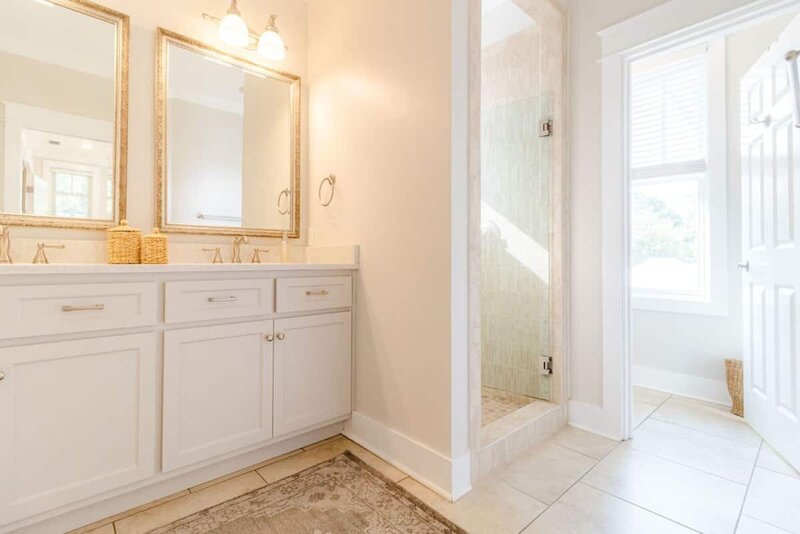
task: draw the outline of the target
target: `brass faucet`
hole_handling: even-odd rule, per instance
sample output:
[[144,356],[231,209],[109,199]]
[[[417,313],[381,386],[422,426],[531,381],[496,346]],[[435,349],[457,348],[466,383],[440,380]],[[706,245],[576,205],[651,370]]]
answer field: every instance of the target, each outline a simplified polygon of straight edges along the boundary
[[35,256],[32,262],[34,264],[48,264],[49,260],[46,254],[45,249],[49,248],[60,249],[64,249],[66,245],[60,244],[48,244],[41,242],[37,244],[37,251]]
[[233,245],[232,258],[231,263],[242,263],[240,253],[242,244],[248,244],[248,239],[244,236],[236,236],[233,241]]
[[7,227],[0,226],[0,264],[9,264],[13,263],[10,252],[11,240],[10,231],[11,230]]
[[257,247],[254,250],[253,256],[251,262],[251,263],[256,264],[260,264],[261,260],[260,253],[265,253],[269,252],[269,249],[261,249]]

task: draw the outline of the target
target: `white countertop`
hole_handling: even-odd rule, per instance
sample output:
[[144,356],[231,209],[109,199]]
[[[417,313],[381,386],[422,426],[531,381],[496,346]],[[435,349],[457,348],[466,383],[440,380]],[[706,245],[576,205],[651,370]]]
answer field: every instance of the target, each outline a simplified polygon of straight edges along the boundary
[[40,274],[44,275],[61,274],[100,274],[175,273],[214,272],[306,271],[357,270],[358,264],[310,263],[278,263],[244,264],[184,264],[148,265],[144,264],[128,265],[50,263],[52,264],[8,264],[0,265],[0,275]]

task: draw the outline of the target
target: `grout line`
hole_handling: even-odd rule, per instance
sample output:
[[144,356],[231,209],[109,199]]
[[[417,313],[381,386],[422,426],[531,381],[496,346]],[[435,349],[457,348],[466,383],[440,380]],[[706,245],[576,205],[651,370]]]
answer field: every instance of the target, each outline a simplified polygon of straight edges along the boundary
[[741,519],[746,501],[749,494],[750,488],[755,471],[757,466],[758,459],[760,455],[764,445],[764,440],[762,439],[759,445],[759,447],[751,472],[746,488],[745,492],[740,508],[739,513],[737,517],[736,526],[734,532],[737,530]]
[[611,493],[593,485],[587,482],[581,482],[584,484],[594,489],[619,500],[629,504],[635,507],[648,512],[694,532],[701,532],[696,529],[688,526],[674,519],[640,505],[626,499],[620,496]]
[[762,523],[769,526],[782,533],[789,534],[793,534],[791,531],[787,531],[783,528],[773,524],[765,520],[742,513],[740,517],[747,517],[757,522]]

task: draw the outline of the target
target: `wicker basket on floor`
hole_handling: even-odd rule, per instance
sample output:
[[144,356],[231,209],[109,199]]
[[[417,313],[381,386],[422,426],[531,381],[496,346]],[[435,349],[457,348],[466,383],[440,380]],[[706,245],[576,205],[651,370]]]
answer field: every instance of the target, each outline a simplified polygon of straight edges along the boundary
[[742,360],[732,359],[725,359],[726,371],[726,377],[727,387],[732,400],[732,407],[731,412],[736,415],[742,417],[744,416],[743,381],[743,364]]

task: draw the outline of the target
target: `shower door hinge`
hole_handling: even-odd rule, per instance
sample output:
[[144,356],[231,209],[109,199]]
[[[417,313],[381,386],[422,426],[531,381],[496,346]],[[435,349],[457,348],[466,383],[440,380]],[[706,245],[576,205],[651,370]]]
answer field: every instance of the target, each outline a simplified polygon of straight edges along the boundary
[[551,118],[540,121],[539,128],[539,137],[549,137],[553,135],[553,120],[554,119]]
[[552,375],[553,370],[552,367],[552,357],[548,356],[542,356],[539,358],[540,368],[539,366],[540,375]]

